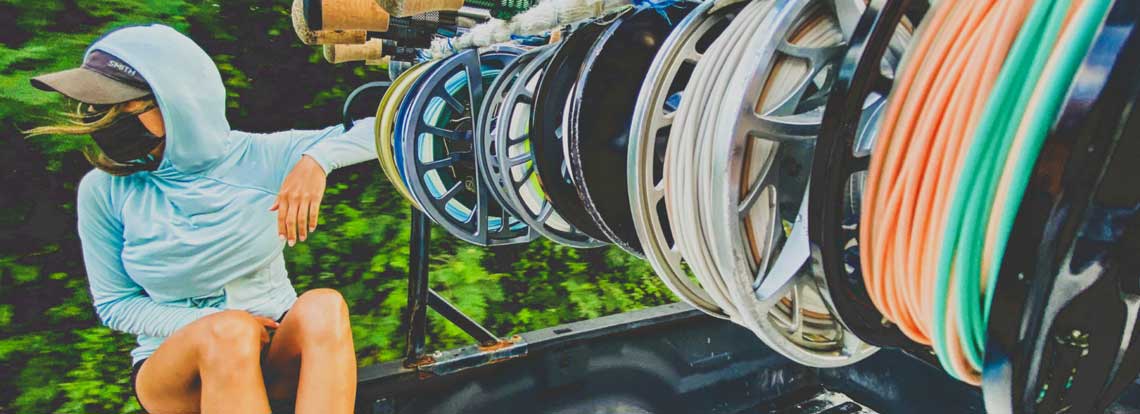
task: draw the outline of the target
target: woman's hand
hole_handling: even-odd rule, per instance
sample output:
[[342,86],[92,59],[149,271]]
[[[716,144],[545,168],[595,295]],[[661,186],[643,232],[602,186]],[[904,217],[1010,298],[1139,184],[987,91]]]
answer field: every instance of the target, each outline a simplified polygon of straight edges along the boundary
[[326,186],[327,176],[324,169],[313,159],[305,154],[285,178],[276,200],[270,211],[278,211],[278,231],[281,238],[288,241],[288,246],[294,246],[298,240],[305,241],[309,232],[314,231],[318,221],[320,203]]
[[270,318],[254,315],[253,314],[254,319],[260,323],[265,328],[261,332],[261,345],[264,346],[270,342],[269,329],[273,329],[275,330],[279,328],[279,323]]

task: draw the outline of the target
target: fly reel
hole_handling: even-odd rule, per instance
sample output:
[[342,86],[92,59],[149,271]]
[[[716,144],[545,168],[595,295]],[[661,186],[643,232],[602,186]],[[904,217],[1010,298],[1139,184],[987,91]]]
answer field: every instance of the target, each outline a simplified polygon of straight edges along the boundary
[[[807,365],[830,366],[850,364],[868,356],[875,350],[847,328],[824,294],[825,288],[808,262],[810,254],[807,219],[809,178],[816,138],[823,118],[824,107],[839,70],[847,44],[866,7],[862,1],[840,0],[836,1],[801,1],[776,3],[769,15],[775,35],[768,39],[753,39],[739,65],[747,69],[734,74],[730,84],[747,86],[726,90],[724,114],[717,123],[710,157],[701,159],[712,167],[707,183],[713,227],[724,231],[709,232],[715,264],[738,279],[742,289],[750,282],[755,296],[742,298],[744,302],[778,317],[759,320],[760,328],[781,333],[796,329],[810,321],[826,326],[830,349],[807,333],[791,340],[801,346],[832,350],[838,355],[808,355]],[[893,51],[883,62],[884,70],[893,70],[910,34],[901,30],[893,40]],[[881,107],[886,95],[864,102],[865,108]],[[788,307],[792,312],[771,312]],[[802,314],[804,322],[795,320]]]
[[[749,328],[768,344],[796,362],[818,367],[851,365],[876,351],[850,332],[834,313],[806,262],[808,254],[804,213],[812,149],[826,98],[847,38],[863,10],[862,1],[757,1],[747,5],[699,56],[676,111],[671,114],[660,184],[671,236],[658,239],[674,240],[681,257],[687,262],[707,296],[732,320]],[[665,275],[675,285],[685,285],[678,261]],[[643,175],[649,148],[642,142],[640,156]],[[644,106],[663,111],[663,106],[655,103]],[[646,131],[638,139],[650,140]]]
[[[475,128],[474,140],[478,173],[487,185],[490,193],[499,204],[513,217],[518,217],[518,209],[506,196],[510,186],[499,166],[497,148],[494,142],[497,130],[501,127],[500,121],[503,117],[502,109],[504,100],[510,89],[518,80],[520,73],[534,58],[538,50],[530,50],[508,63],[487,89]],[[537,237],[538,233],[532,235]]]
[[[811,262],[826,291],[828,301],[837,311],[844,323],[860,338],[877,346],[904,348],[920,358],[930,358],[929,350],[906,339],[897,328],[883,324],[884,318],[867,296],[862,280],[858,246],[859,207],[874,136],[874,119],[881,110],[883,100],[891,91],[894,73],[885,73],[883,61],[889,57],[892,38],[908,17],[911,22],[920,22],[929,5],[923,0],[872,2],[856,26],[843,60],[842,68],[830,94],[815,149],[815,162],[812,166],[811,179],[813,183],[809,190],[808,231],[812,252]],[[866,106],[867,101],[880,103],[871,107]]]
[[683,19],[693,8],[692,4],[682,3],[662,10],[646,9],[627,12],[615,19],[597,39],[587,54],[574,87],[573,98],[568,102],[563,126],[564,136],[563,142],[565,158],[569,163],[568,169],[580,200],[599,230],[613,243],[630,253],[642,256],[642,248],[633,221],[626,180],[619,178],[626,174],[631,122],[641,87],[640,81],[645,78],[662,43],[674,28],[672,22]]
[[475,147],[472,136],[474,111],[482,102],[484,89],[520,51],[516,49],[501,49],[480,54],[474,50],[462,52],[435,64],[421,76],[413,87],[416,92],[405,100],[397,120],[395,145],[397,165],[404,172],[403,178],[424,212],[435,222],[457,237],[474,244],[486,246],[524,242],[533,239],[528,227],[496,202],[476,170]]
[[539,78],[534,95],[534,103],[531,109],[528,136],[538,180],[544,193],[556,212],[571,226],[592,239],[607,242],[611,241],[588,214],[575,186],[568,161],[563,150],[566,124],[564,120],[573,89],[584,60],[592,45],[605,30],[611,21],[596,21],[583,24],[567,36],[560,42]]
[[1083,61],[1059,115],[1058,127],[1047,137],[1013,227],[1006,259],[1002,264],[993,306],[1005,312],[996,312],[987,325],[991,340],[987,343],[984,390],[987,411],[1000,413],[1037,412],[1104,412],[1140,371],[1140,331],[1135,324],[1140,311],[1140,263],[1135,259],[1140,242],[1140,194],[1134,182],[1140,153],[1140,117],[1135,108],[1140,96],[1140,76],[1134,69],[1140,62],[1140,4],[1117,1]]
[[627,185],[634,225],[646,258],[664,283],[685,302],[714,317],[728,319],[727,313],[714,301],[706,290],[696,283],[682,266],[682,260],[666,210],[664,196],[663,166],[666,148],[678,105],[686,87],[692,81],[691,77],[694,66],[702,57],[708,46],[738,14],[744,4],[736,4],[713,11],[713,2],[704,2],[678,23],[673,33],[665,41],[651,66],[635,106],[629,137]]
[[518,79],[507,92],[503,101],[497,128],[492,131],[497,155],[497,171],[502,174],[507,187],[504,196],[519,213],[519,217],[538,233],[553,241],[567,246],[583,248],[599,247],[605,244],[586,235],[562,218],[547,195],[542,181],[538,178],[535,157],[531,140],[531,116],[538,82],[554,54],[556,45],[527,52],[534,56],[520,72]]
[[396,163],[394,144],[394,127],[398,109],[412,85],[425,70],[429,68],[430,64],[423,63],[408,69],[395,78],[383,97],[377,110],[375,131],[378,159],[383,171],[396,191],[415,207],[420,208],[418,200],[411,195],[402,177],[402,173]]

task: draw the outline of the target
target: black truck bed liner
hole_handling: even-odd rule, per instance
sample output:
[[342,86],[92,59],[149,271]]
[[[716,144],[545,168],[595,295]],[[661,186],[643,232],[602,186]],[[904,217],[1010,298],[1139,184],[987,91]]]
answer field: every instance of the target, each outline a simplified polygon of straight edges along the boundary
[[[799,366],[773,352],[747,330],[728,322],[709,317],[682,304],[672,304],[524,333],[514,338],[515,346],[487,351],[474,346],[433,354],[434,363],[406,369],[399,360],[360,369],[357,410],[358,414],[421,413],[824,413],[983,413],[981,390],[954,380],[935,367],[896,351],[885,350],[853,366],[837,369],[816,369]],[[1112,410],[1119,413],[1140,412],[1140,394],[1135,383]]]

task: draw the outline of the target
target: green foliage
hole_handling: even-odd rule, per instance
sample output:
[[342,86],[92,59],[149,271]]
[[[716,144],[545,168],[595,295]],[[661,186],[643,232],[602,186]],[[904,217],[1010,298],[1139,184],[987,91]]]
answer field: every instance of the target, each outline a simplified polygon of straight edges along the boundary
[[[55,95],[34,90],[27,82],[32,75],[76,66],[85,47],[107,30],[124,25],[159,21],[187,32],[216,60],[228,89],[228,116],[233,127],[249,131],[317,128],[338,122],[341,101],[355,85],[386,76],[376,69],[324,64],[317,51],[296,41],[288,17],[288,2],[277,0],[150,1],[146,0],[0,0],[0,133],[0,186],[5,192],[0,198],[0,375],[0,413],[139,413],[129,387],[129,354],[134,338],[101,327],[93,312],[75,228],[75,185],[90,167],[76,150],[90,144],[83,138],[54,136],[24,139],[19,131],[52,121],[67,106]],[[433,233],[432,288],[495,332],[506,335],[673,301],[646,264],[615,249],[574,250],[545,241],[490,250],[471,247],[437,230]],[[409,235],[408,206],[371,162],[333,173],[322,211],[322,223],[308,241],[286,251],[288,266],[298,291],[327,286],[339,290],[349,303],[360,364],[365,365],[397,358],[402,349],[400,313],[405,302]],[[470,343],[462,333],[432,313],[428,345],[439,350]]]

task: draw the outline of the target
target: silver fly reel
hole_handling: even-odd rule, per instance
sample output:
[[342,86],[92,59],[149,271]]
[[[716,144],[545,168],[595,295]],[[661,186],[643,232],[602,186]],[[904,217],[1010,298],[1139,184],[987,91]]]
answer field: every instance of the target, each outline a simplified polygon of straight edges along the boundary
[[693,281],[682,265],[682,258],[665,210],[663,168],[664,153],[679,101],[695,66],[711,41],[720,35],[744,5],[738,4],[711,12],[714,2],[704,2],[679,23],[676,28],[661,47],[642,86],[633,117],[629,138],[627,185],[634,224],[646,258],[664,283],[685,302],[712,316],[724,319],[729,317],[703,288]]
[[[750,283],[756,294],[745,299],[757,310],[774,316],[760,320],[759,328],[784,334],[793,344],[828,353],[805,353],[804,363],[820,367],[852,364],[876,351],[846,328],[827,299],[809,261],[810,251],[807,232],[807,191],[815,140],[822,120],[828,93],[840,67],[846,45],[866,6],[861,0],[804,0],[776,2],[769,16],[771,34],[752,38],[739,68],[730,81],[732,85],[746,85],[728,91],[725,110],[718,120],[708,163],[716,173],[708,177],[712,225],[725,231],[711,233],[715,259],[734,280]],[[881,106],[882,98],[867,105]],[[790,313],[770,311],[790,308]]]
[[607,244],[590,237],[573,226],[560,216],[543,189],[543,184],[537,175],[531,137],[531,117],[534,105],[534,98],[539,80],[553,56],[556,48],[552,46],[527,52],[532,58],[519,73],[517,79],[505,94],[499,112],[497,127],[492,130],[498,173],[502,175],[505,187],[503,195],[506,200],[518,213],[518,217],[535,231],[554,242],[572,247],[585,248],[599,247]]
[[[539,48],[524,53],[506,65],[487,89],[477,119],[474,132],[475,155],[478,173],[492,196],[512,217],[519,217],[518,208],[507,198],[506,193],[510,191],[511,186],[500,168],[497,149],[495,142],[496,133],[501,126],[500,122],[505,119],[501,110],[507,94],[518,79],[521,72],[543,48]],[[536,232],[531,232],[532,240],[540,235]]]

